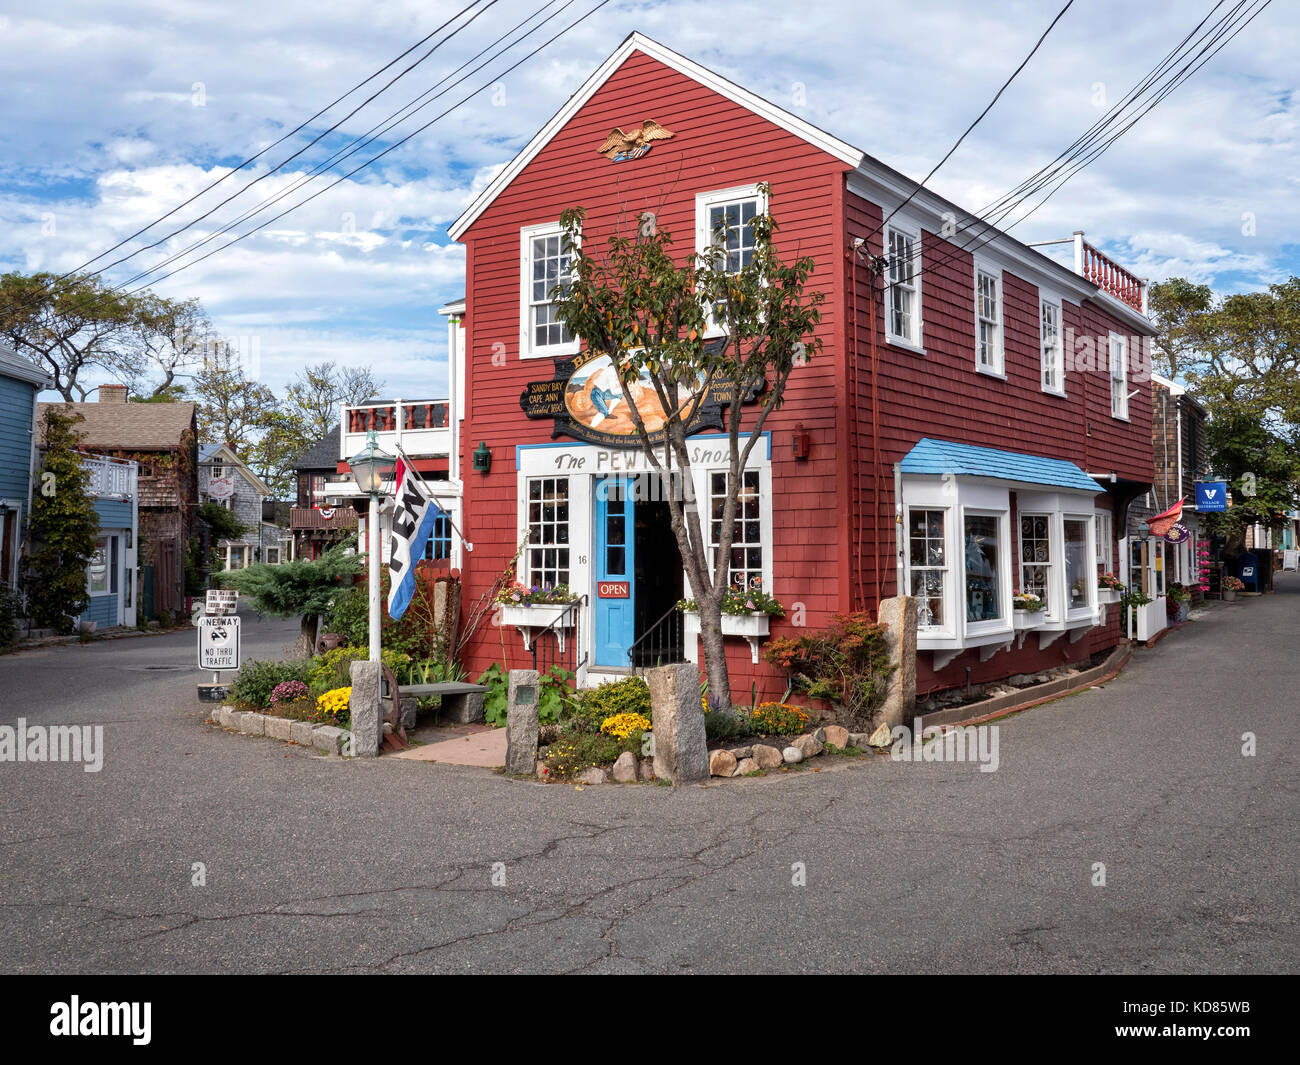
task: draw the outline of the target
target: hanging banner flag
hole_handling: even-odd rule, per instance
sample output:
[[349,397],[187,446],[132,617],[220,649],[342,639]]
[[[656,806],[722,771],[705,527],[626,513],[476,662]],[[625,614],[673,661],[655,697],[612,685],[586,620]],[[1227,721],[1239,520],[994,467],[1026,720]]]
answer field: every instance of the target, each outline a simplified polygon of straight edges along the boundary
[[1168,532],[1181,517],[1183,506],[1183,501],[1181,498],[1178,502],[1163,512],[1147,519],[1152,536],[1159,537],[1165,536]]
[[415,562],[422,558],[435,522],[444,512],[434,500],[423,480],[404,458],[399,458],[396,468],[396,490],[392,520],[390,563],[389,615],[395,620],[402,617],[415,592]]
[[1178,545],[1188,541],[1190,538],[1190,530],[1184,525],[1180,523],[1174,523],[1165,534],[1165,541],[1173,545]]

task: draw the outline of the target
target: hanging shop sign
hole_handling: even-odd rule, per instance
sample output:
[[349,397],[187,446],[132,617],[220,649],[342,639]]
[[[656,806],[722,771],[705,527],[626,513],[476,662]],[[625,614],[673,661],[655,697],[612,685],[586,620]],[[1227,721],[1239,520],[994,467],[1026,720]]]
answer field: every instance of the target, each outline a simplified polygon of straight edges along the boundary
[[[642,444],[611,357],[605,354],[585,352],[572,359],[555,360],[553,379],[528,382],[520,396],[520,406],[528,418],[553,420],[552,437],[568,436],[578,440],[613,448],[639,448]],[[722,410],[733,402],[733,390],[729,383],[707,385],[701,394],[698,386],[693,388],[686,383],[678,384],[678,402],[683,403],[687,435],[710,429],[723,429]],[[653,445],[663,442],[664,411],[647,371],[627,389]],[[757,379],[740,397],[741,403],[751,403],[766,386],[766,379]],[[691,406],[697,392],[702,397]]]
[[1223,481],[1214,482],[1199,482],[1195,483],[1196,504],[1197,510],[1201,512],[1223,512],[1227,510],[1227,483]]
[[1165,534],[1165,541],[1174,545],[1179,545],[1186,542],[1190,539],[1190,530],[1184,525],[1180,523],[1174,523]]

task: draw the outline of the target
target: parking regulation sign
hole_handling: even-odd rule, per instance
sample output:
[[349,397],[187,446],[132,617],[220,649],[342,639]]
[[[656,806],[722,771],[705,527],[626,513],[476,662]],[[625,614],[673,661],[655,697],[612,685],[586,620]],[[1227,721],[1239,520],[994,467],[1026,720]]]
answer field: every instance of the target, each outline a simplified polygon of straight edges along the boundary
[[212,617],[203,617],[200,621],[198,632],[198,664],[201,669],[214,671],[238,669],[240,664],[240,617],[236,615]]

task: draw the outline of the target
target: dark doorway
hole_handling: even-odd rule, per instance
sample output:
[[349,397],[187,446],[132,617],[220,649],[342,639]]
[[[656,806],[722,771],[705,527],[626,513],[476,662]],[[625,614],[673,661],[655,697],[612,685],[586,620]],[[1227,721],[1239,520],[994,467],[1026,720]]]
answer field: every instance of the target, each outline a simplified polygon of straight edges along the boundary
[[640,668],[683,661],[684,647],[681,614],[674,608],[683,597],[683,575],[681,558],[671,524],[670,509],[667,499],[646,498],[645,483],[651,478],[641,477],[634,506],[635,538],[635,622],[637,639],[631,651],[632,666]]

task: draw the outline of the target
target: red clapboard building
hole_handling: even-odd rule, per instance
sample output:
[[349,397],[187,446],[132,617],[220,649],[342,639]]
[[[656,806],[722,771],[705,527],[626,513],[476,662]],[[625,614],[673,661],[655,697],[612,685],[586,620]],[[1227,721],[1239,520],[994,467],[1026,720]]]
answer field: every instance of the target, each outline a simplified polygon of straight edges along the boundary
[[[811,255],[817,263],[807,288],[825,292],[819,357],[797,369],[746,470],[731,577],[777,596],[787,615],[770,620],[770,635],[791,634],[903,592],[919,598],[919,693],[1081,661],[1121,640],[1119,609],[1097,585],[1098,572],[1115,572],[1130,499],[1146,492],[1153,476],[1147,323],[1142,283],[1075,236],[1073,268],[993,229],[845,142],[637,33],[602,64],[450,228],[467,247],[467,292],[454,333],[465,395],[459,459],[464,486],[465,602],[472,606],[518,554],[518,576],[526,586],[564,584],[587,598],[572,640],[587,685],[626,673],[637,649],[657,642],[656,660],[675,657],[650,630],[688,592],[664,502],[640,497],[638,476],[648,468],[626,419],[610,408],[600,370],[553,316],[546,294],[568,266],[558,228],[562,210],[585,207],[584,242],[596,248],[650,211],[682,254],[706,247],[719,220],[727,222],[733,252],[745,252],[745,221],[771,204],[783,259]],[[779,697],[786,677],[758,659],[760,637],[727,639],[734,691]],[[502,659],[515,668],[529,662],[511,614],[503,627],[481,626],[467,650],[471,670]],[[707,428],[693,438],[696,493],[702,505],[725,478],[726,438]],[[1042,595],[1047,608],[1034,614],[1013,610],[1012,596],[1024,590]],[[694,661],[696,640],[686,631],[674,650]]]

